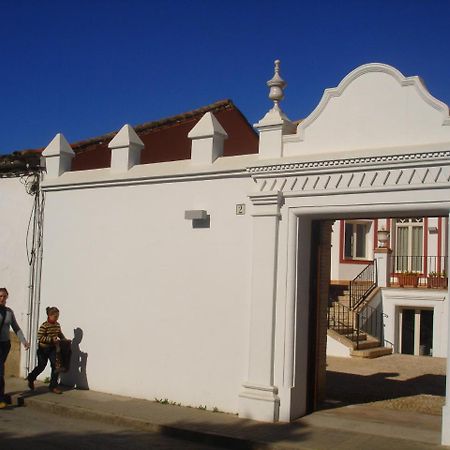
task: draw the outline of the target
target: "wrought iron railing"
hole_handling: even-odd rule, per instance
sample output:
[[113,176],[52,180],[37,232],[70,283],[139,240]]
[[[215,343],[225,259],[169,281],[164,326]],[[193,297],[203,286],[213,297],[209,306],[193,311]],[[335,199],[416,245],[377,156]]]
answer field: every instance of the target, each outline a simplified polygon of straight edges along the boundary
[[377,269],[376,260],[367,265],[354,279],[350,281],[349,286],[349,305],[350,309],[354,310],[360,306],[377,285]]
[[366,340],[368,335],[377,339],[384,346],[384,336],[383,313],[379,312],[376,308],[366,305],[358,312],[338,302],[334,302],[328,309],[328,328],[349,339],[355,344],[355,349],[358,350],[362,341]]
[[391,258],[391,284],[398,284],[399,281],[398,275],[406,273],[412,274],[416,274],[418,279],[417,286],[427,286],[429,282],[428,278],[433,275],[444,278],[448,278],[448,258],[445,256],[413,256],[393,255]]
[[376,308],[372,307],[368,305],[366,305],[357,313],[358,317],[358,321],[359,329],[373,337],[377,338],[380,342],[380,343],[384,342],[384,334],[383,313]]
[[344,336],[350,339],[358,344],[360,335],[360,331],[356,324],[356,319],[357,313],[346,306],[338,302],[334,302],[333,305],[328,308],[328,314],[327,318],[328,322],[328,329],[331,329],[335,331],[339,334]]

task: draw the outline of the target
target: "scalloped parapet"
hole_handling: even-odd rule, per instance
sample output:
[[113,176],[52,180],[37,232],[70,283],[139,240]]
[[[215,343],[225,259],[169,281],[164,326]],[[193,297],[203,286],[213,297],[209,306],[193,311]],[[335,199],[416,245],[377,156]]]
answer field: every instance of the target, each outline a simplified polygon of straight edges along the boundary
[[313,112],[298,125],[296,134],[283,137],[283,150],[284,156],[325,154],[343,152],[356,152],[369,149],[380,149],[417,147],[429,145],[450,143],[450,120],[448,106],[431,95],[420,78],[416,76],[406,77],[394,67],[378,63],[371,63],[359,67],[347,75],[336,88],[326,89],[320,102]]

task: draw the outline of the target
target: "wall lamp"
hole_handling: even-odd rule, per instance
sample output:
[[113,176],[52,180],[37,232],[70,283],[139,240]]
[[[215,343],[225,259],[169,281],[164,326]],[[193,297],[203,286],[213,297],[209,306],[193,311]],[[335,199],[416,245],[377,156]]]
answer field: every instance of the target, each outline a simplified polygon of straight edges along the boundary
[[208,217],[207,212],[206,210],[186,210],[185,213],[185,219],[190,220],[204,220]]

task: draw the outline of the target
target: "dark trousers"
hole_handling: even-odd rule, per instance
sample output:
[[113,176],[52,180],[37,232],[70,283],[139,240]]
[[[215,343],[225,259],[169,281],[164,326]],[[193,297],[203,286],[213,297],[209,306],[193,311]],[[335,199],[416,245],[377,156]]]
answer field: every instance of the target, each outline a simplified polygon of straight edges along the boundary
[[4,397],[5,391],[5,383],[4,379],[5,369],[5,363],[11,347],[11,345],[10,341],[0,341],[0,401],[5,401],[5,395]]
[[32,372],[29,373],[28,378],[31,381],[35,381],[38,375],[43,372],[46,367],[49,359],[51,366],[51,373],[49,389],[57,388],[58,384],[58,373],[56,370],[56,348],[53,346],[48,348],[39,347],[37,353],[38,363]]

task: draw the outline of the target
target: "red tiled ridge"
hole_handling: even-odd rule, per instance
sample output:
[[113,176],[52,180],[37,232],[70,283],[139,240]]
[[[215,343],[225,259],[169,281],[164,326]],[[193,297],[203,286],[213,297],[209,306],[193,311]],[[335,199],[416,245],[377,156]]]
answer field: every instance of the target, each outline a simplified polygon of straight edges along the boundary
[[[224,156],[229,156],[258,153],[258,136],[243,115],[230,100],[222,100],[206,106],[187,112],[159,120],[145,123],[134,127],[136,132],[144,143],[145,147],[141,153],[141,164],[189,159],[191,150],[191,141],[187,136],[189,132],[206,112],[212,112],[216,117],[229,136],[224,145]],[[111,153],[107,146],[116,133],[116,132],[71,144],[76,155],[72,162],[72,171],[110,167]]]

